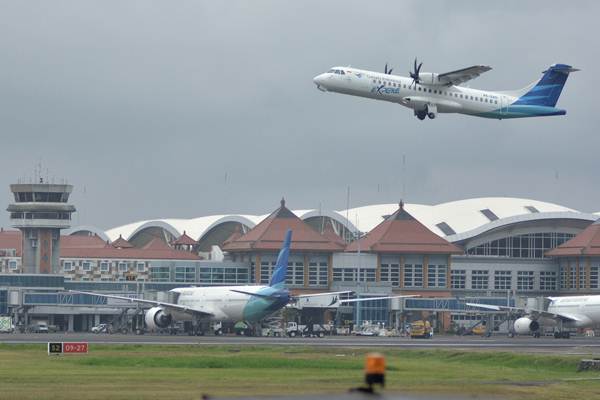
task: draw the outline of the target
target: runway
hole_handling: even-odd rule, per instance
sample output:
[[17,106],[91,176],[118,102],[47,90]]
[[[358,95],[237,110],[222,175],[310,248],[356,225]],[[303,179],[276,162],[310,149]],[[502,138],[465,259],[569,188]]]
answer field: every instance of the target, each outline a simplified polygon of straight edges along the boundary
[[414,339],[399,337],[374,337],[334,336],[322,338],[289,338],[222,336],[208,336],[198,337],[194,336],[144,335],[137,335],[74,333],[62,334],[0,334],[0,343],[8,344],[29,343],[45,343],[55,341],[82,341],[97,344],[136,344],[159,345],[169,344],[178,345],[214,345],[259,346],[263,345],[296,346],[300,345],[311,346],[369,348],[385,348],[412,349],[427,348],[477,350],[489,350],[584,355],[600,355],[600,338],[591,338],[579,337],[568,339],[556,339],[552,337],[535,338],[529,337],[522,337],[510,338],[503,336],[495,336],[490,338],[449,336],[438,336],[431,339]]

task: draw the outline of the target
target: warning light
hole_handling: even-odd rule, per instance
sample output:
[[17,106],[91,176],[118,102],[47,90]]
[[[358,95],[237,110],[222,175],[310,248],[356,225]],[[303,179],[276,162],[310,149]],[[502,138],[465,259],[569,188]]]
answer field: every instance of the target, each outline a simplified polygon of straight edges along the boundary
[[385,359],[383,355],[379,353],[369,353],[366,358],[365,365],[365,381],[371,391],[374,384],[379,384],[384,388],[385,380]]

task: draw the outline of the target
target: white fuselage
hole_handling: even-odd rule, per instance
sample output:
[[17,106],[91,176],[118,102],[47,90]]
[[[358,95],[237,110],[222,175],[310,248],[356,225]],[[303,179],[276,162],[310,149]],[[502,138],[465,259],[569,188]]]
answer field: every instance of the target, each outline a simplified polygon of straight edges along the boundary
[[[250,293],[267,292],[272,288],[266,286],[220,286],[214,287],[175,288],[171,291],[178,294],[177,304],[186,306],[192,309],[209,313],[213,315],[209,320],[225,322],[236,322],[252,319],[252,312],[260,312],[260,309],[256,310],[252,308],[260,308],[261,305],[267,306],[266,301],[249,295],[232,291],[239,290]],[[174,313],[177,320],[190,320],[191,316],[185,313]]]
[[435,106],[436,112],[445,113],[458,113],[484,116],[490,113],[498,115],[518,98],[502,93],[468,88],[459,86],[429,85],[422,82],[418,84],[413,83],[412,78],[347,67],[337,67],[333,70],[345,72],[344,74],[328,72],[315,77],[314,81],[321,90],[351,95],[397,103],[414,110],[426,110],[428,105]]
[[594,324],[600,323],[600,295],[590,295],[588,296],[573,296],[553,298],[548,307],[548,312],[571,316],[578,319],[579,321],[566,324],[567,326],[580,327],[590,326]]

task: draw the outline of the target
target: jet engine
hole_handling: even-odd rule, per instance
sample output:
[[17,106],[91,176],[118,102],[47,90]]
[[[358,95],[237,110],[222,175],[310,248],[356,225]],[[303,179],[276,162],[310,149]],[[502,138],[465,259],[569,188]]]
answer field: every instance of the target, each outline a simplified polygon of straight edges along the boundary
[[536,333],[540,327],[539,322],[528,317],[522,317],[517,319],[514,323],[514,331],[518,334],[525,334]]
[[151,307],[145,314],[145,319],[146,325],[149,330],[153,331],[159,328],[166,328],[171,324],[172,320],[172,315],[168,313],[161,307]]

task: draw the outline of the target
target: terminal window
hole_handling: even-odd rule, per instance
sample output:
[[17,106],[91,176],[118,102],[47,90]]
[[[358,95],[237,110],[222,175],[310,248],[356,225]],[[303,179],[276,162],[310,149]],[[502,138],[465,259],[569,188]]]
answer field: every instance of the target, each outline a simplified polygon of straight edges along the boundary
[[511,271],[499,270],[500,271],[495,271],[494,276],[494,290],[510,290],[512,287],[512,276]]
[[309,286],[325,286],[329,283],[327,282],[328,276],[328,264],[325,262],[309,262]]
[[586,272],[585,268],[581,267],[579,273],[579,288],[585,288],[586,286]]
[[474,289],[488,289],[489,285],[488,271],[486,270],[473,270],[471,273],[471,288]]
[[170,277],[170,268],[165,266],[166,267],[160,266],[151,266],[150,269],[150,280],[156,282],[168,282],[171,280]]
[[590,269],[590,288],[593,289],[598,289],[599,287],[599,278],[598,280],[599,274],[599,266],[597,265],[595,266],[591,266]]
[[196,269],[195,267],[191,267],[183,266],[181,267],[179,266],[175,268],[175,282],[196,282]]
[[552,291],[556,290],[557,286],[557,275],[555,271],[541,271],[540,274],[540,290],[545,291]]
[[303,262],[288,262],[288,266],[286,274],[286,283],[292,285],[304,285],[304,266]]
[[427,278],[428,283],[428,287],[437,288],[445,288],[446,284],[447,266],[445,265],[436,265],[430,264],[427,268],[428,275]]
[[103,272],[108,272],[109,270],[109,263],[105,261],[104,261],[100,263],[100,271]]
[[399,264],[392,264],[382,263],[380,271],[380,280],[384,282],[391,282],[392,287],[398,287],[399,285],[400,273],[400,269]]
[[517,290],[522,291],[530,291],[534,289],[534,272],[532,271],[518,271],[517,280]]
[[423,268],[422,264],[404,264],[404,287],[423,287]]
[[451,283],[452,289],[465,289],[466,287],[466,270],[451,270]]

